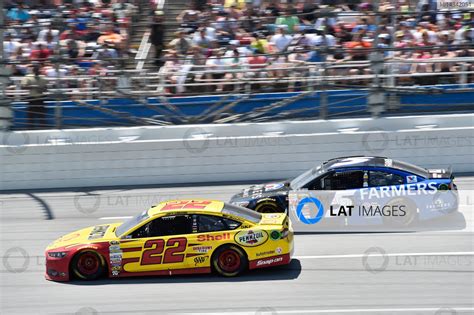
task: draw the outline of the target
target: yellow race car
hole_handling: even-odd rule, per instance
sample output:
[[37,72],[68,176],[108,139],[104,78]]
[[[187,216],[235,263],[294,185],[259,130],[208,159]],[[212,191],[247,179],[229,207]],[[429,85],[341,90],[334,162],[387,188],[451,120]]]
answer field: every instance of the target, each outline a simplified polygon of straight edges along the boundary
[[107,274],[110,277],[187,274],[192,273],[208,273],[214,270],[224,276],[235,276],[247,270],[286,264],[290,264],[293,247],[293,234],[288,216],[284,213],[270,214],[261,214],[245,208],[213,200],[174,200],[163,202],[124,222],[99,225],[87,228],[65,235],[49,245],[46,250],[46,280],[67,281],[73,278],[92,280]]

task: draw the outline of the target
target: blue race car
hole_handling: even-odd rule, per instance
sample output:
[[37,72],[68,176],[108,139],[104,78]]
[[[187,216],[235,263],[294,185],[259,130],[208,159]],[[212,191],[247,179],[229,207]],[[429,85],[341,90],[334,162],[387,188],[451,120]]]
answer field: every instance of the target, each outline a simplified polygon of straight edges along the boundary
[[[252,186],[243,190],[231,198],[230,203],[246,207],[262,213],[288,212],[288,199],[290,191],[319,191],[360,190],[361,195],[366,195],[373,190],[395,190],[400,188],[419,189],[435,191],[451,191],[449,204],[444,204],[443,208],[435,209],[441,211],[432,211],[439,201],[434,199],[438,195],[430,196],[434,204],[424,205],[414,204],[415,211],[404,217],[405,222],[398,222],[403,225],[407,225],[417,219],[430,219],[445,213],[456,211],[458,206],[457,189],[453,181],[454,178],[450,169],[427,169],[404,162],[398,161],[385,157],[359,156],[351,156],[331,159],[291,180]],[[428,209],[428,214],[423,218],[419,217],[421,212]],[[427,209],[420,209],[421,206]]]

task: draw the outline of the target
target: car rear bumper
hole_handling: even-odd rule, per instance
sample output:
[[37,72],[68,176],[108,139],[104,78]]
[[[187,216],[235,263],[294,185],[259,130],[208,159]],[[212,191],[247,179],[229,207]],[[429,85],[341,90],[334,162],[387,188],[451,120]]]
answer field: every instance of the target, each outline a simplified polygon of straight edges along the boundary
[[249,261],[249,269],[253,269],[270,267],[274,266],[283,265],[289,264],[291,261],[291,257],[289,253],[287,254],[273,256],[255,260]]

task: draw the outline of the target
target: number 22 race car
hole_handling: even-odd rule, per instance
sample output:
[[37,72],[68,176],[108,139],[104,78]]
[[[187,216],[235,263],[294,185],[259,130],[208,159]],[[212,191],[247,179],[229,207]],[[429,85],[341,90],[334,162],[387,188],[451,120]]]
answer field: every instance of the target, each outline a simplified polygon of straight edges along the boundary
[[214,271],[223,276],[235,276],[247,270],[286,264],[290,264],[293,247],[293,234],[288,216],[284,214],[261,214],[248,209],[218,201],[202,200],[176,200],[161,203],[125,222],[99,225],[72,232],[51,243],[46,250],[46,280],[67,281],[73,278],[93,280],[105,275],[113,278],[117,277],[206,273]]

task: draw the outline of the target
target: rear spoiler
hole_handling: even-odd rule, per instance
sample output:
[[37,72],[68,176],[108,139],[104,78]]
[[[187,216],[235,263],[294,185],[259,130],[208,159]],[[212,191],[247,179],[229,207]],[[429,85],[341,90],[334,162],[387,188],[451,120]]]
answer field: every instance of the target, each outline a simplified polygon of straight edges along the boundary
[[451,166],[447,169],[428,169],[429,177],[431,179],[453,179],[454,177],[452,173],[452,168]]

